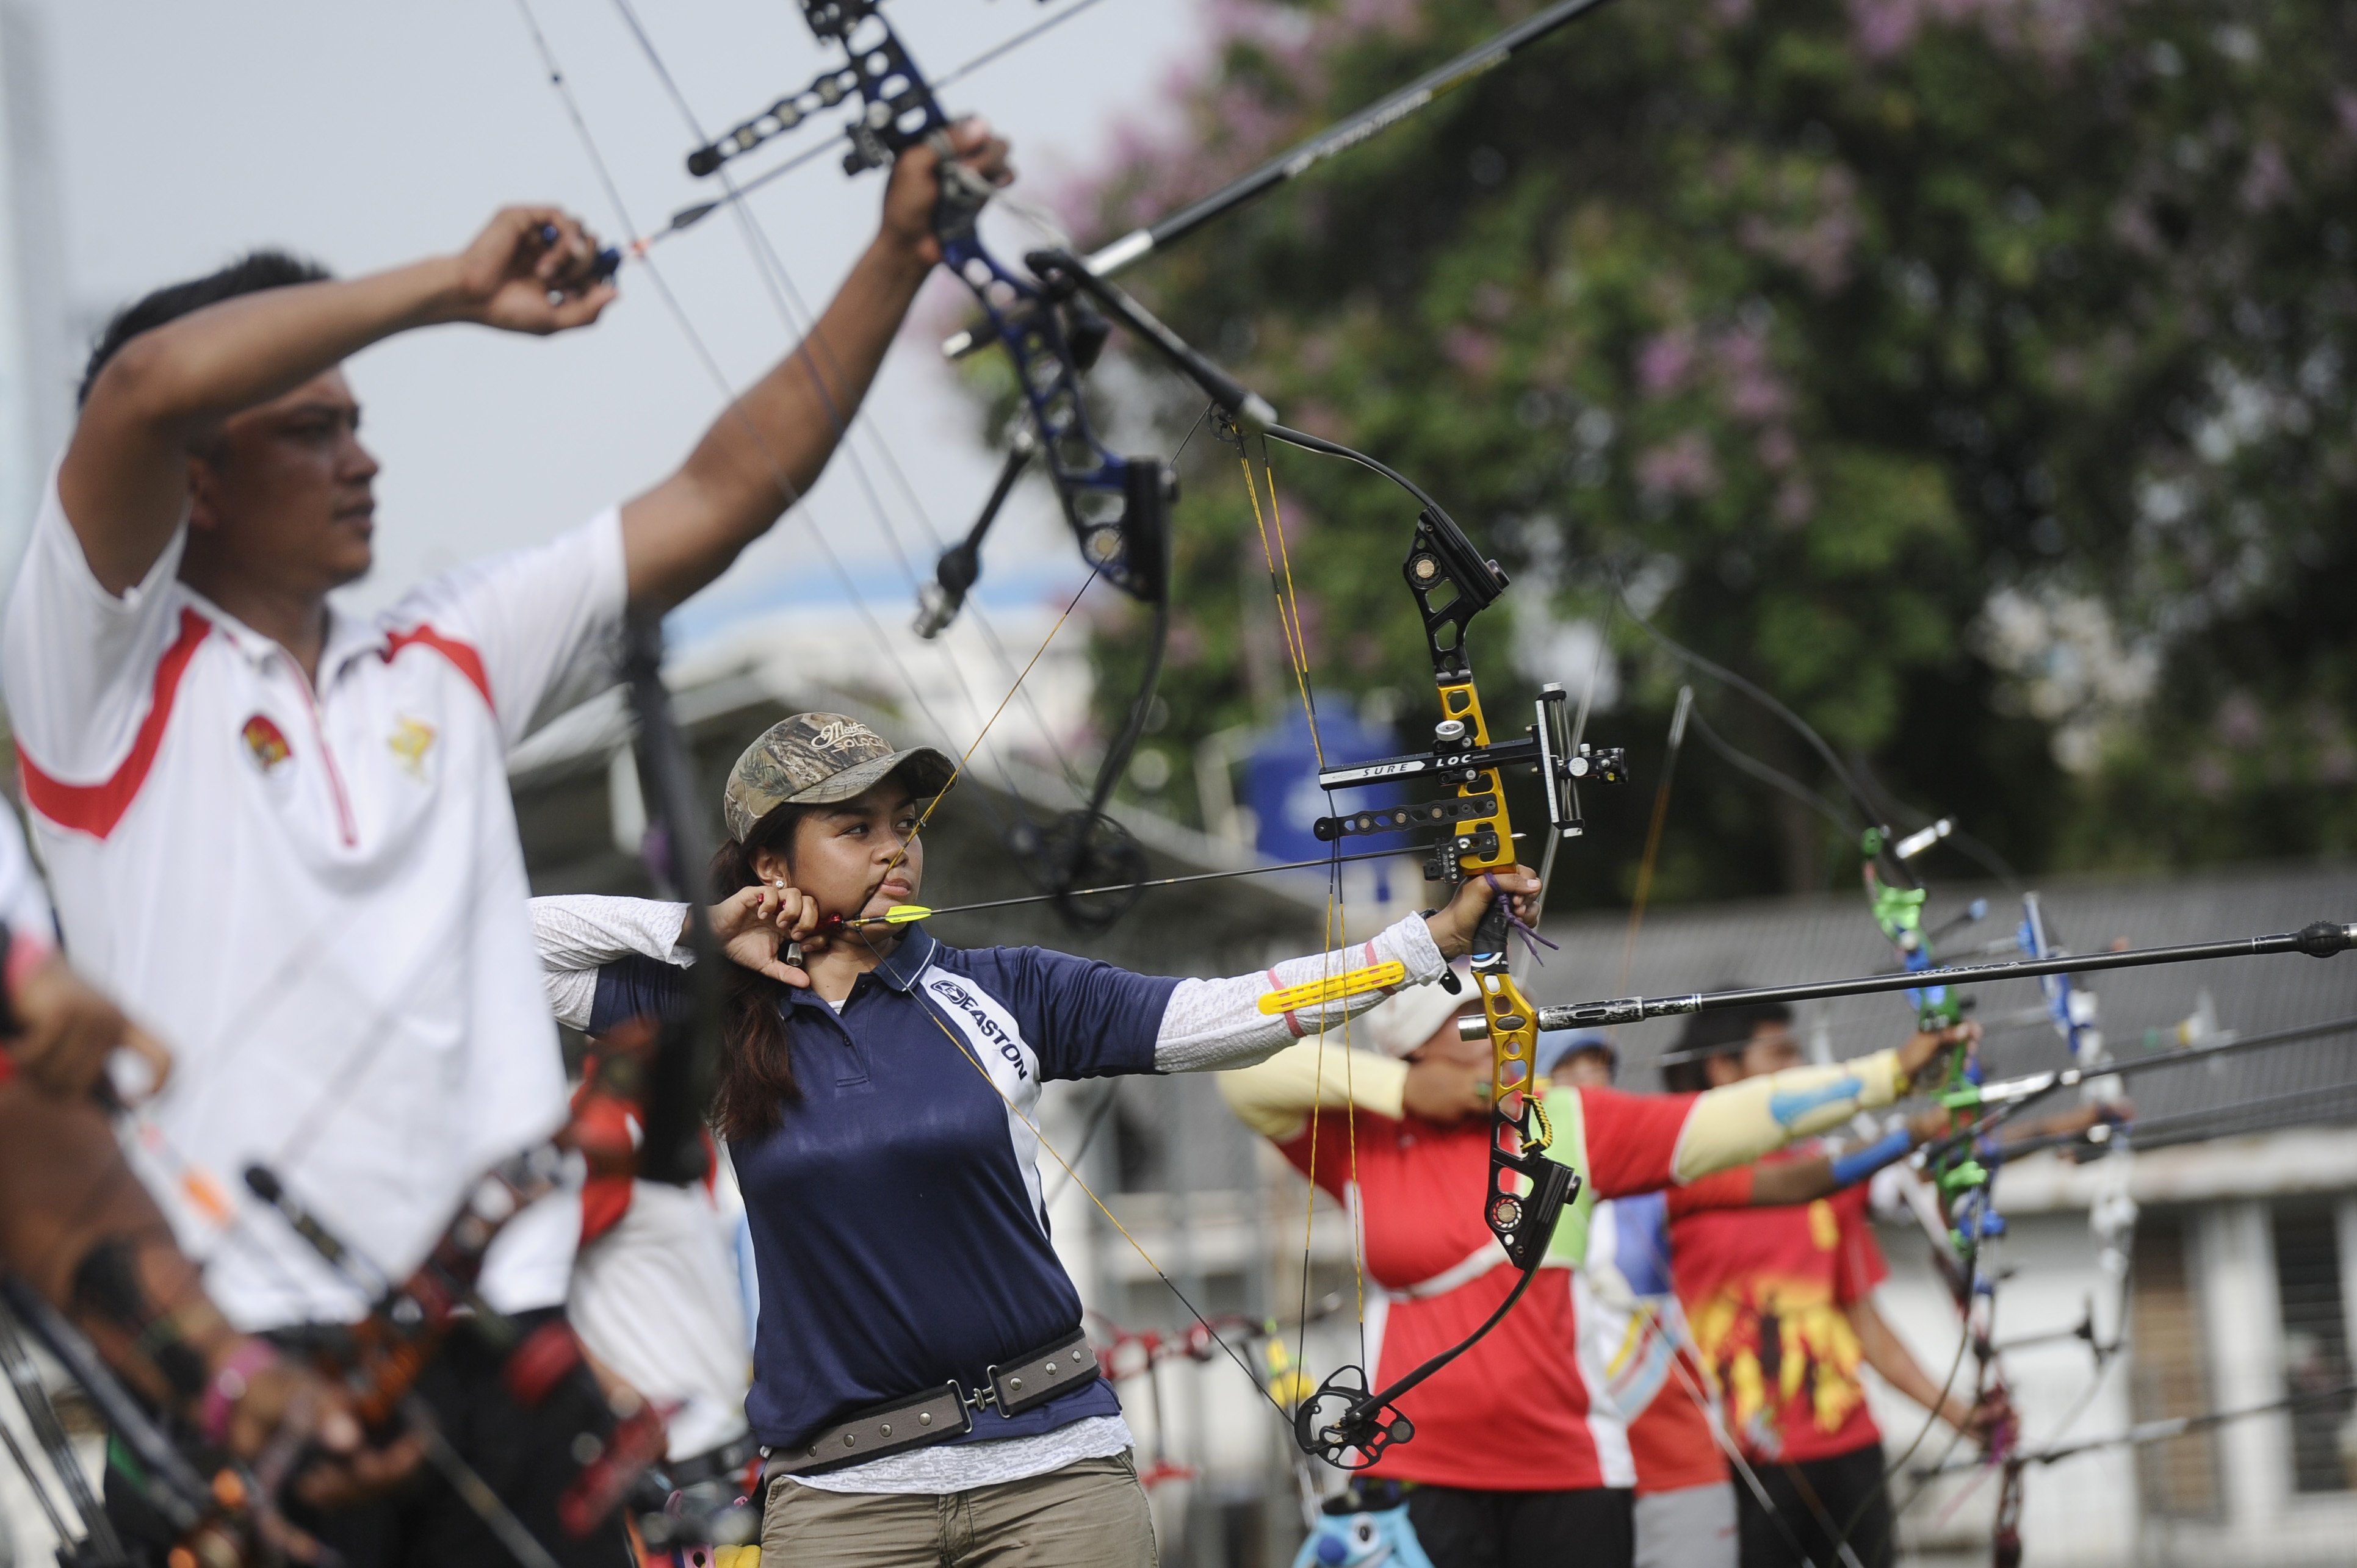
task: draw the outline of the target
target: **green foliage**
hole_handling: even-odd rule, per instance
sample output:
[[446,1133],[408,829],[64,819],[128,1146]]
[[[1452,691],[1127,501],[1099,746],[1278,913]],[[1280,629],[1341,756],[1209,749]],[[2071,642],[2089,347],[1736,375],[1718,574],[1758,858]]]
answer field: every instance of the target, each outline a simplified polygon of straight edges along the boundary
[[[1289,423],[1352,443],[1420,478],[1554,616],[1606,618],[1618,582],[1658,627],[1775,693],[1903,801],[1958,818],[2023,868],[2333,853],[2357,848],[2352,528],[2351,216],[2357,208],[2356,16],[2315,0],[2263,7],[2196,0],[1621,0],[1474,86],[1168,253],[1133,281],[1156,309],[1272,398]],[[1157,216],[1530,9],[1470,0],[1231,5],[1212,66],[1187,92],[1184,144],[1135,154],[1096,193],[1104,233]],[[1393,693],[1410,738],[1430,713],[1428,674],[1398,567],[1413,508],[1371,475],[1281,449],[1274,460],[1313,681],[1321,692]],[[1273,718],[1293,691],[1236,452],[1196,435],[1178,525],[1178,635],[1166,684],[1172,756],[1215,729]],[[1690,746],[1660,879],[1663,897],[1722,896],[1818,881],[1845,861],[1830,828]],[[1594,729],[1631,746],[1648,796],[1671,697],[1683,680],[1733,743],[1838,795],[1803,747],[1738,695],[1688,673],[1614,614],[1627,699]],[[1473,628],[1485,692],[1587,672],[1526,667],[1504,605]],[[1101,637],[1109,693],[1135,673],[1134,632]],[[1632,853],[1641,801],[1601,812]]]

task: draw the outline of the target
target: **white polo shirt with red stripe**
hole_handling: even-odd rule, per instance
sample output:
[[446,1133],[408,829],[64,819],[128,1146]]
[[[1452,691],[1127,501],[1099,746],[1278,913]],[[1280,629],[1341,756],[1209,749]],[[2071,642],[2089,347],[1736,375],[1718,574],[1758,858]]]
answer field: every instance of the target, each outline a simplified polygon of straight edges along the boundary
[[[226,1314],[247,1330],[358,1316],[364,1298],[244,1190],[243,1169],[262,1161],[349,1242],[396,1279],[423,1259],[474,1175],[555,1130],[566,1116],[565,1082],[531,932],[527,883],[503,759],[536,719],[610,680],[608,652],[627,597],[619,513],[609,510],[550,543],[444,575],[371,619],[332,615],[316,693],[288,654],[178,580],[185,527],[137,587],[117,598],[92,576],[51,477],[0,632],[0,679],[15,729],[27,811],[74,962],[169,1041],[177,1068],[131,1151]],[[578,1228],[578,1204],[511,1223],[485,1271],[486,1295],[506,1311],[562,1303]]]

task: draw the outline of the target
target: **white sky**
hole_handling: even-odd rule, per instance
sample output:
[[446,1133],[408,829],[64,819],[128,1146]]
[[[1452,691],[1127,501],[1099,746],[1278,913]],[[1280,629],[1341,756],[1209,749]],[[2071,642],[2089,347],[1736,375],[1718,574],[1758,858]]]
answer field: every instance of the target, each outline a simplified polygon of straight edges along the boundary
[[[355,274],[461,245],[502,202],[554,199],[613,235],[619,226],[509,0],[28,0],[47,32],[67,285],[81,333],[115,305],[260,243],[280,243]],[[378,569],[355,597],[379,604],[428,573],[490,550],[538,540],[668,472],[718,409],[722,397],[640,269],[623,269],[624,296],[592,330],[547,342],[455,327],[406,336],[363,353],[350,366],[380,460]],[[949,107],[983,112],[1012,137],[1035,198],[1102,162],[1115,124],[1153,112],[1157,89],[1198,47],[1198,0],[1101,0],[1093,8],[952,89]],[[641,230],[714,191],[682,166],[692,138],[608,0],[534,0],[534,7]],[[969,527],[996,466],[932,346],[963,290],[938,274],[888,365],[863,423],[882,433],[936,531],[954,536]],[[791,0],[638,0],[659,50],[704,124],[716,132],[805,83],[825,61]],[[657,261],[736,385],[754,377],[791,342],[737,228],[724,211],[657,248]],[[797,285],[813,307],[830,293],[873,231],[881,175],[847,179],[826,156],[750,199]],[[937,77],[1049,13],[1026,0],[900,0],[888,12],[917,60]],[[841,596],[791,517],[698,606],[701,623],[737,607]],[[989,561],[996,598],[1028,600],[1072,575],[1072,554],[1042,489],[995,535]],[[839,458],[806,509],[821,528],[858,546],[877,527],[850,467]],[[910,593],[890,553],[866,550],[883,563],[866,574],[880,618],[905,623]],[[916,570],[929,574],[934,542],[895,500]],[[813,123],[777,145],[789,154],[825,132]],[[781,156],[766,149],[742,161],[748,176]],[[899,497],[887,470],[870,466],[877,489]]]

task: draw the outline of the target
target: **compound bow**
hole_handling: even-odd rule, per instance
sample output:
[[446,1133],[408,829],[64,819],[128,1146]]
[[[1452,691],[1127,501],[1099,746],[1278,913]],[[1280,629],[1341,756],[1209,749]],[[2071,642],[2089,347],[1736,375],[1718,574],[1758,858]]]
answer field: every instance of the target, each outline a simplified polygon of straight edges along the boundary
[[1108,311],[1199,384],[1227,418],[1257,427],[1275,422],[1270,406],[1222,372],[1127,296],[1061,249],[1029,252],[1027,275],[1003,263],[983,242],[976,224],[991,188],[948,154],[951,118],[876,0],[801,0],[805,20],[821,43],[841,48],[846,59],[687,156],[689,172],[706,177],[820,111],[858,99],[843,166],[852,175],[888,164],[906,149],[927,143],[943,154],[942,194],[934,221],[945,264],[972,291],[986,322],[974,337],[1006,348],[1028,418],[1013,441],[990,499],[968,535],[943,553],[921,598],[915,629],[930,639],[950,625],[980,573],[980,546],[1017,480],[1036,456],[1043,462],[1065,521],[1092,574],[1150,607],[1154,618],[1146,671],[1083,805],[1044,831],[1024,831],[1015,847],[1055,893],[1065,916],[1083,927],[1110,924],[1128,905],[1082,907],[1070,895],[1085,883],[1134,883],[1144,876],[1144,853],[1103,811],[1146,728],[1158,679],[1170,621],[1168,510],[1178,495],[1176,472],[1158,456],[1118,456],[1096,432],[1082,392],[1082,378],[1108,338]]
[[[1081,377],[1105,341],[1108,314],[1137,334],[1207,393],[1225,424],[1363,464],[1415,495],[1423,509],[1404,572],[1422,612],[1443,709],[1430,752],[1320,774],[1328,790],[1426,776],[1457,787],[1454,797],[1416,808],[1322,820],[1318,834],[1332,843],[1344,836],[1437,826],[1448,831],[1426,864],[1426,875],[1451,886],[1516,862],[1502,773],[1526,765],[1539,771],[1549,826],[1557,840],[1579,833],[1577,781],[1624,778],[1621,752],[1581,745],[1565,733],[1562,690],[1543,693],[1525,740],[1492,743],[1462,642],[1467,623],[1507,587],[1504,571],[1480,554],[1436,501],[1389,468],[1350,449],[1277,425],[1269,405],[1215,369],[1087,263],[1061,250],[1031,252],[1025,278],[989,254],[974,226],[988,189],[947,158],[935,226],[948,264],[975,295],[985,322],[966,342],[1007,348],[1028,416],[974,529],[942,555],[916,625],[928,637],[946,627],[978,575],[981,541],[1030,458],[1042,456],[1065,520],[1091,568],[1156,612],[1146,673],[1084,806],[1024,845],[1075,923],[1110,923],[1127,905],[1090,915],[1071,901],[1084,881],[1135,889],[1143,878],[1143,854],[1103,812],[1146,725],[1168,628],[1170,468],[1157,458],[1116,456],[1096,434],[1081,394]],[[1480,929],[1472,965],[1493,1057],[1492,1139],[1485,1220],[1523,1277],[1492,1318],[1464,1341],[1380,1391],[1369,1391],[1363,1370],[1345,1368],[1294,1412],[1304,1450],[1362,1466],[1413,1431],[1392,1403],[1491,1331],[1529,1286],[1577,1175],[1544,1157],[1551,1132],[1531,1090],[1536,1015],[1509,972],[1510,913],[1500,900]],[[920,142],[946,153],[950,116],[875,0],[800,0],[811,31],[846,59],[689,155],[689,172],[705,177],[823,110],[857,101],[844,166],[850,174],[882,166]],[[1156,229],[1152,240],[1171,238],[1390,125],[1601,3],[1562,0]],[[1107,269],[1145,253],[1133,235]]]
[[[1577,790],[1582,778],[1617,783],[1626,779],[1623,751],[1571,742],[1560,685],[1544,688],[1523,739],[1492,742],[1468,654],[1466,634],[1471,619],[1505,592],[1510,579],[1498,563],[1483,556],[1433,498],[1394,471],[1347,448],[1279,426],[1271,437],[1358,461],[1390,478],[1422,504],[1402,574],[1417,603],[1441,709],[1428,751],[1320,770],[1318,785],[1329,791],[1417,781],[1454,787],[1454,794],[1414,805],[1379,808],[1318,820],[1315,833],[1323,842],[1437,827],[1443,834],[1425,862],[1425,877],[1448,886],[1513,865],[1518,856],[1504,783],[1507,768],[1533,768],[1540,779],[1548,833],[1556,842],[1583,832]],[[1387,1446],[1413,1436],[1413,1423],[1396,1410],[1396,1401],[1461,1355],[1509,1315],[1536,1276],[1563,1209],[1579,1192],[1580,1175],[1547,1156],[1553,1133],[1534,1088],[1537,1013],[1512,975],[1509,945],[1515,923],[1503,897],[1493,900],[1477,932],[1470,967],[1492,1056],[1491,1138],[1485,1221],[1521,1276],[1499,1307],[1471,1336],[1379,1390],[1371,1388],[1367,1369],[1351,1365],[1336,1371],[1295,1412],[1296,1435],[1304,1451],[1347,1469],[1371,1466]]]

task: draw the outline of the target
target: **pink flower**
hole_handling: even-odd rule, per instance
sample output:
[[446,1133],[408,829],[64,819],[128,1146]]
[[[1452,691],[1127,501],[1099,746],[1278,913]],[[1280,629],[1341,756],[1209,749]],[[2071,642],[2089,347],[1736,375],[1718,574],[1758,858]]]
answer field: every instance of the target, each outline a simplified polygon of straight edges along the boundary
[[2247,693],[2234,693],[2220,703],[2214,721],[2218,736],[2226,745],[2238,748],[2247,747],[2260,739],[2264,732],[2263,717],[2255,702]]
[[1779,488],[1775,501],[1775,515],[1778,521],[1789,527],[1796,527],[1807,521],[1814,514],[1815,499],[1813,487],[1803,478],[1795,476],[1786,479]]
[[1690,328],[1682,327],[1651,338],[1640,351],[1637,368],[1640,389],[1647,396],[1660,397],[1676,390],[1685,381],[1695,359],[1695,338]]
[[1501,348],[1499,341],[1493,335],[1461,325],[1449,329],[1444,337],[1443,350],[1447,358],[1461,371],[1477,379],[1486,380],[1495,369]]
[[1719,481],[1711,450],[1699,433],[1689,431],[1641,455],[1635,467],[1640,486],[1649,496],[1663,499],[1708,496],[1717,489]]
[[2238,196],[2246,211],[2261,212],[2293,195],[2296,187],[2280,146],[2271,141],[2259,143],[2253,150]]

